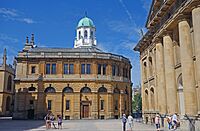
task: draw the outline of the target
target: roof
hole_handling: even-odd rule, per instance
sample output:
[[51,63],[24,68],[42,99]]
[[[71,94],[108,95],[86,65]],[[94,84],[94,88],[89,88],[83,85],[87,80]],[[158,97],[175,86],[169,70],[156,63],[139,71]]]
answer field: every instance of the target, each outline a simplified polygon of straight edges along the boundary
[[90,18],[86,17],[85,17],[81,19],[78,24],[77,28],[82,27],[95,27],[95,26],[93,22]]

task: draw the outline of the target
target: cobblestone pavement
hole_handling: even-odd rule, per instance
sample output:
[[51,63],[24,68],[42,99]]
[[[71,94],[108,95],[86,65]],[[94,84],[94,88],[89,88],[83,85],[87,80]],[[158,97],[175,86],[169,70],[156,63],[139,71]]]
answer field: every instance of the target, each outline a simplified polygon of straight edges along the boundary
[[[63,129],[61,130],[68,131],[122,131],[121,122],[121,120],[69,120],[63,120]],[[0,120],[0,131],[42,131],[46,130],[44,121],[38,120]],[[154,126],[143,124],[136,122],[134,122],[134,127],[133,131],[156,131]],[[57,129],[51,129],[47,131],[55,131],[59,129]],[[164,130],[162,131],[166,131],[168,130]],[[57,124],[56,125],[57,127]]]

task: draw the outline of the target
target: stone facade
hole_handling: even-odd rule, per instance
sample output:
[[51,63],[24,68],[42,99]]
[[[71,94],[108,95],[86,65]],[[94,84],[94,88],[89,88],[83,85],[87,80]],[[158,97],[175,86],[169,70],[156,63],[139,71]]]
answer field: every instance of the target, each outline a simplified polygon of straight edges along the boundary
[[[33,35],[30,43],[27,37],[25,46],[23,50],[19,52],[16,58],[17,62],[15,84],[16,93],[15,93],[14,119],[43,119],[45,114],[50,111],[55,115],[62,115],[64,119],[101,119],[120,118],[123,113],[128,114],[131,112],[132,99],[131,78],[131,65],[129,59],[122,56],[104,52],[95,47],[95,45],[77,48],[44,48],[36,47],[34,43],[34,39]],[[84,28],[84,27],[81,26],[77,29]],[[80,45],[84,45],[84,43]]]
[[[195,120],[199,120],[200,110],[200,25],[200,0],[160,0],[162,1],[153,0],[151,8],[146,25],[148,31],[138,43],[134,50],[140,52],[141,78],[142,81],[143,113],[144,120],[147,122],[152,122],[153,118],[154,118],[156,113],[160,113],[162,116],[169,115],[174,113],[178,113],[181,120],[185,120],[187,115],[190,119]],[[189,121],[185,121],[186,123]]]
[[13,83],[14,77],[14,69],[11,65],[7,65],[6,62],[7,57],[6,56],[6,50],[5,48],[3,58],[3,62],[1,66],[0,64],[0,116],[11,116],[13,111],[13,103],[14,87],[14,81]]

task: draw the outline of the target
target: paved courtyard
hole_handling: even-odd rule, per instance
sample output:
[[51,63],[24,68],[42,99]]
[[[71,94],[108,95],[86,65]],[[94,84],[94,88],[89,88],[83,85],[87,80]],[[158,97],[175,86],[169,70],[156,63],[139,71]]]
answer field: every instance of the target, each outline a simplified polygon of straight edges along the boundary
[[[64,120],[63,123],[63,129],[61,130],[68,131],[122,131],[121,122],[121,120],[69,120]],[[0,131],[42,131],[46,130],[44,121],[40,120],[0,120]],[[134,127],[133,131],[155,131],[155,130],[154,126],[134,122]],[[57,129],[51,129],[48,131],[55,131],[59,129]],[[56,125],[57,127],[57,124]]]

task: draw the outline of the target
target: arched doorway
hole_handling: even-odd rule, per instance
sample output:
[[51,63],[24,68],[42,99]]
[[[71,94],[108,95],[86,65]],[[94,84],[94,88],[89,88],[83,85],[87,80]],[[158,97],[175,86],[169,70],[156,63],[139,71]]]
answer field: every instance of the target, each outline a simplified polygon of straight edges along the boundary
[[81,87],[80,94],[81,92],[80,97],[80,115],[81,113],[80,117],[81,119],[84,118],[89,118],[90,116],[90,106],[92,102],[93,101],[89,100],[88,95],[92,94],[91,93],[91,89],[88,87],[86,86],[82,88]]
[[114,106],[113,104],[114,108],[114,115],[115,119],[118,119],[120,116],[120,90],[116,87],[115,89],[114,87],[113,94],[113,100]]
[[182,117],[185,113],[185,108],[184,95],[184,91],[183,93],[184,88],[183,87],[182,74],[180,74],[177,80],[178,85],[177,83],[178,86],[177,89],[178,87],[178,91],[179,103],[179,111]]

